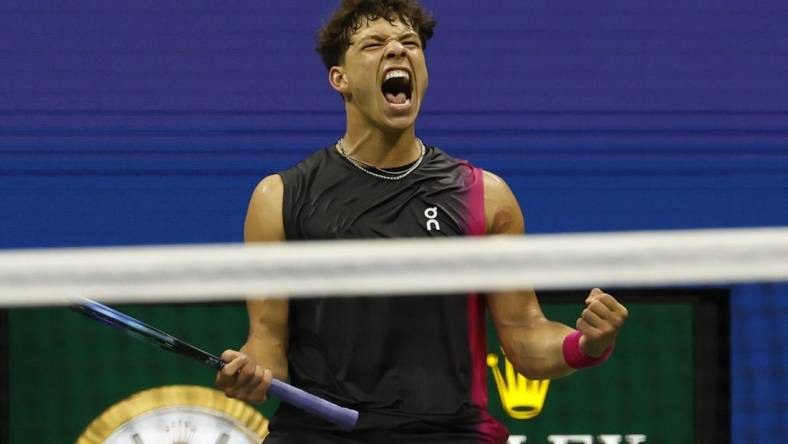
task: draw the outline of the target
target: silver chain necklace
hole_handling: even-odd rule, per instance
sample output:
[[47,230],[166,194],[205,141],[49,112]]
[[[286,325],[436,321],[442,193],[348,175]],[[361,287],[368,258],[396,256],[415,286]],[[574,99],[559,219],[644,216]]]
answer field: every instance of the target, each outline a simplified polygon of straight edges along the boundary
[[420,156],[414,164],[406,170],[400,174],[392,176],[383,175],[369,170],[368,167],[375,168],[386,173],[386,170],[369,165],[364,164],[364,163],[353,158],[346,153],[343,137],[337,141],[336,146],[339,153],[350,163],[362,171],[372,176],[386,180],[394,181],[403,179],[415,170],[422,162],[424,158],[426,150],[425,146],[420,139],[416,139],[420,147]]

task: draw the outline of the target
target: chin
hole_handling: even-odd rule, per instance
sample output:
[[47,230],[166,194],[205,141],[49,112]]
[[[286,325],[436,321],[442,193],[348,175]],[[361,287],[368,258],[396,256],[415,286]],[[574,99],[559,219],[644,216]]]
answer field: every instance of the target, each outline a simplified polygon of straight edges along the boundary
[[398,117],[396,118],[384,117],[380,123],[380,127],[386,132],[401,132],[410,128],[414,126],[416,121],[416,116],[410,117]]
[[387,108],[385,104],[379,115],[378,124],[383,128],[392,131],[402,131],[410,128],[415,125],[419,112],[418,103],[414,103],[406,109],[394,110]]

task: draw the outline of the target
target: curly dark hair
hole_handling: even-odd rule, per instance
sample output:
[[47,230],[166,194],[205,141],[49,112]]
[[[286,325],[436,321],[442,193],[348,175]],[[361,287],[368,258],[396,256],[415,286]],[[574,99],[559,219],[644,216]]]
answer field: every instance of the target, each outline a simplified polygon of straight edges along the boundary
[[318,44],[316,49],[327,69],[340,64],[350,43],[352,35],[360,29],[367,20],[375,20],[383,17],[390,22],[399,20],[406,24],[419,34],[423,49],[433,34],[436,22],[428,11],[423,8],[417,0],[342,0],[341,4],[335,11],[332,17],[318,32]]

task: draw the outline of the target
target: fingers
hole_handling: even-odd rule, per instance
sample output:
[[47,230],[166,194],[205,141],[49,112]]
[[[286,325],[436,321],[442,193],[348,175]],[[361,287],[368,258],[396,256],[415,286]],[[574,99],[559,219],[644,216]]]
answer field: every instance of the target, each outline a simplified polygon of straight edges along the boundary
[[599,309],[599,306],[589,307],[582,312],[581,317],[587,324],[596,329],[604,329],[606,324],[606,320],[604,317],[604,313],[598,313],[594,311],[595,309],[599,311],[604,311],[604,309]]
[[593,288],[595,289],[592,289],[589,295],[586,300],[586,304],[590,303],[590,301],[592,301],[597,297],[600,295],[605,294],[602,290],[598,288]]
[[264,369],[258,365],[251,366],[251,365],[242,370],[238,378],[237,383],[241,388],[241,392],[250,393],[256,389],[263,381]]
[[592,338],[598,338],[602,336],[602,332],[595,327],[589,324],[586,320],[581,317],[577,319],[576,326],[577,330],[581,332],[585,336]]
[[235,375],[250,363],[249,358],[245,355],[241,354],[233,359],[227,363],[221,371],[222,374],[226,376],[231,377]]
[[587,335],[593,340],[615,337],[623,325],[628,315],[627,309],[622,305],[612,296],[595,287],[590,293],[586,301],[587,306],[582,313],[576,324],[578,330]]
[[216,382],[216,387],[222,390],[226,396],[252,403],[260,403],[266,399],[266,392],[272,381],[272,372],[256,364],[245,354],[232,350],[226,350],[221,357],[227,364],[217,373]]
[[273,378],[270,370],[266,369],[265,370],[261,369],[262,373],[260,383],[255,387],[251,389],[249,398],[249,402],[256,403],[260,403],[266,400],[267,396],[266,395],[268,388],[269,388]]
[[589,307],[597,302],[608,308],[611,312],[616,314],[624,319],[628,316],[628,310],[612,296],[595,287],[590,293],[585,302]]
[[222,360],[226,363],[230,362],[237,357],[244,355],[241,352],[229,349],[224,351],[221,355]]

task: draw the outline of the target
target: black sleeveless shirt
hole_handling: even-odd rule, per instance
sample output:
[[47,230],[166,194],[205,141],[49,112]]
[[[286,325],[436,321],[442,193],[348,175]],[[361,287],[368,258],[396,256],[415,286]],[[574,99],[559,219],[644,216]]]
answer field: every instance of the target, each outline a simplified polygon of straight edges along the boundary
[[[308,431],[339,437],[341,442],[362,436],[369,442],[394,442],[393,436],[419,435],[418,442],[430,442],[430,435],[455,442],[505,443],[507,430],[487,413],[485,316],[483,298],[475,296],[424,296],[401,297],[296,299],[290,301],[288,362],[291,381],[295,386],[360,412],[356,434],[342,435],[334,425],[282,403],[270,423],[271,438]],[[368,174],[344,159],[333,146],[321,150],[291,169],[279,173],[284,183],[283,214],[286,240],[307,240],[481,235],[485,233],[482,171],[433,147],[427,147],[422,163],[402,180],[385,180]],[[391,294],[397,294],[395,282]]]

